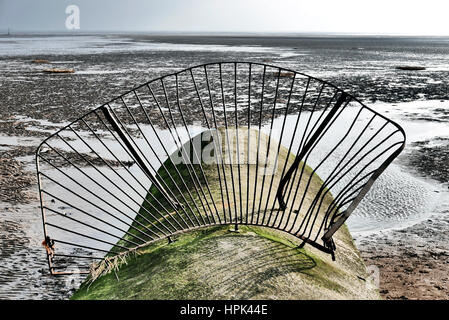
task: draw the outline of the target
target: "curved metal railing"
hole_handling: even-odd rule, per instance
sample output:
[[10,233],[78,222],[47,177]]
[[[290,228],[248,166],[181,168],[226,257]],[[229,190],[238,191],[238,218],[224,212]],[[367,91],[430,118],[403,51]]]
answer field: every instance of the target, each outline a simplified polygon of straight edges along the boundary
[[380,174],[404,148],[406,134],[397,124],[366,106],[354,97],[329,83],[294,71],[265,64],[242,62],[224,62],[200,65],[149,81],[89,112],[44,140],[37,150],[36,160],[46,248],[50,270],[53,274],[87,272],[91,262],[117,255],[184,231],[213,225],[240,224],[257,225],[285,231],[320,249],[333,255],[335,248],[332,237],[356,207]]

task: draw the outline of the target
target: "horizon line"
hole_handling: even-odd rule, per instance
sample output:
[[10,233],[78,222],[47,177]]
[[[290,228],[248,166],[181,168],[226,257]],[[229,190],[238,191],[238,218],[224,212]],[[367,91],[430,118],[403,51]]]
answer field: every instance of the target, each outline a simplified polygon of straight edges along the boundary
[[429,34],[385,33],[363,32],[340,32],[318,31],[312,31],[296,32],[290,31],[286,32],[248,31],[177,31],[155,30],[150,31],[140,30],[128,30],[124,31],[116,30],[112,30],[108,31],[104,30],[88,30],[84,31],[78,30],[61,30],[57,31],[53,30],[41,30],[37,31],[29,30],[14,30],[10,28],[6,28],[4,32],[0,32],[0,36],[10,35],[8,36],[35,35],[54,35],[63,34],[72,35],[107,34],[111,35],[122,34],[127,34],[131,35],[136,34],[175,36],[183,35],[184,36],[208,36],[212,35],[217,36],[256,36],[254,37],[273,36],[287,37],[302,36],[304,37],[309,36],[368,36],[377,37],[375,36],[398,37],[449,37],[449,34]]

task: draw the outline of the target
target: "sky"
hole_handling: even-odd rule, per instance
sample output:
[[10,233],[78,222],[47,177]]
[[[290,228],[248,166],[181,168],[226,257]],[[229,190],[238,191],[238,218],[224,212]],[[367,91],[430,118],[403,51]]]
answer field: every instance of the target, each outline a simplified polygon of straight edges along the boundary
[[[387,34],[414,35],[449,35],[449,0],[374,0],[370,1],[352,0],[215,0],[31,0],[0,0],[0,33],[4,33],[10,28],[11,32],[105,32],[196,32],[205,33],[212,32],[275,33],[316,33]],[[79,30],[69,30],[66,26],[66,7],[75,4],[79,9]]]

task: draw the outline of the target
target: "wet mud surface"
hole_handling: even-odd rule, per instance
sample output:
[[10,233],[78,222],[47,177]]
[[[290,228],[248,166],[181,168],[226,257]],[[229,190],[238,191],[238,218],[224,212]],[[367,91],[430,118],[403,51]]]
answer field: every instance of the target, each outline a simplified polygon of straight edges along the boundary
[[[304,72],[331,82],[352,93],[368,105],[375,106],[379,102],[391,104],[428,100],[449,100],[449,47],[445,41],[405,41],[387,42],[360,39],[343,41],[310,39],[296,40],[226,38],[222,39],[147,37],[134,36],[128,38],[122,50],[112,52],[105,46],[83,52],[52,54],[44,51],[34,54],[26,48],[16,54],[0,54],[0,261],[2,268],[0,275],[0,299],[65,299],[79,282],[79,277],[53,277],[49,276],[42,240],[42,229],[34,163],[34,152],[44,138],[93,108],[132,88],[153,78],[205,62],[242,60],[269,63]],[[430,212],[429,217],[406,228],[356,237],[356,242],[367,264],[377,266],[380,271],[380,292],[386,299],[423,299],[448,298],[449,291],[448,234],[449,222],[447,208],[442,205]],[[448,150],[449,134],[436,134],[432,137],[417,138],[410,142],[404,154],[397,162],[403,170],[431,181],[439,192],[447,187],[449,172]],[[412,122],[438,123],[446,125],[449,120],[448,107],[432,108],[432,112],[411,114],[404,110],[399,110],[399,118]],[[136,45],[148,44],[154,41],[195,45],[194,47],[168,47],[162,50],[134,49]],[[33,58],[51,61],[51,67],[76,69],[74,74],[46,74],[41,71],[50,66],[32,62]],[[427,70],[415,71],[395,70],[396,65],[424,65]],[[246,50],[233,51],[233,46],[247,45]],[[223,43],[229,47],[206,47]],[[116,45],[113,39],[109,39],[112,49]],[[75,162],[76,155],[70,155]]]
[[449,226],[449,210],[445,210],[441,215],[435,216],[409,228],[387,232],[379,235],[373,235],[359,241],[359,247],[367,265],[373,265],[379,267],[380,281],[380,294],[387,299],[447,299],[449,295],[449,253],[447,249],[447,242],[449,238],[446,231]]
[[[434,142],[429,140],[416,142],[412,144],[415,149],[411,156],[408,157],[407,161],[408,165],[418,172],[442,183],[449,183],[449,166],[447,162],[449,158],[449,138],[436,138]],[[442,145],[434,145],[436,141]]]

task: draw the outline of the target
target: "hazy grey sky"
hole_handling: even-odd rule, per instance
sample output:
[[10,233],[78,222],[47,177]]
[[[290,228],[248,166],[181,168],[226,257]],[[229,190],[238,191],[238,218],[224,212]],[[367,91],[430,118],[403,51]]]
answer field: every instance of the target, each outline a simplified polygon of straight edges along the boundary
[[80,10],[80,32],[97,31],[142,31],[229,32],[318,32],[394,34],[449,35],[449,0],[374,0],[370,1],[352,0],[180,0],[129,0],[123,1],[101,0],[0,0],[0,32],[4,32],[9,27],[13,31],[65,31],[66,10],[67,5],[76,4]]

